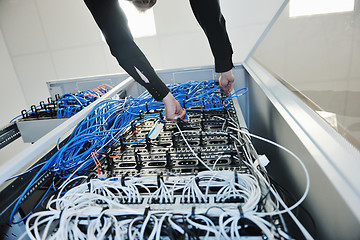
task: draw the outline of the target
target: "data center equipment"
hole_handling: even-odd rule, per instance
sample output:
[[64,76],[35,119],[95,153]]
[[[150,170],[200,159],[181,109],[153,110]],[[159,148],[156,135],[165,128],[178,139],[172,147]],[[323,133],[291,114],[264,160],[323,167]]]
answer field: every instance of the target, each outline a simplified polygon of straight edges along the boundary
[[50,97],[45,101],[40,101],[39,105],[32,105],[29,110],[23,109],[20,115],[11,120],[10,123],[14,121],[19,118],[24,121],[32,121],[40,119],[66,118],[67,118],[72,116],[94,101],[99,98],[107,92],[108,88],[113,88],[107,84],[103,84],[94,89],[76,93],[67,93],[61,96],[58,94],[55,95],[55,100]]
[[[350,189],[351,183],[357,178],[352,178],[350,173],[339,177],[328,165],[322,166],[321,164],[330,163],[330,159],[324,157],[319,149],[323,149],[327,157],[335,157],[339,154],[347,160],[352,160],[353,151],[348,147],[345,151],[341,150],[341,140],[337,145],[324,145],[313,137],[309,140],[315,130],[320,133],[327,125],[316,125],[316,118],[295,98],[279,83],[275,79],[265,78],[266,74],[253,60],[243,65],[236,65],[233,72],[237,80],[235,84],[235,90],[246,88],[248,92],[229,101],[233,106],[239,123],[242,136],[249,136],[250,151],[255,146],[254,154],[260,152],[259,161],[264,167],[268,161],[265,155],[272,161],[266,166],[270,180],[284,195],[289,206],[294,206],[293,212],[308,233],[316,239],[338,239],[340,235],[348,239],[356,239],[357,233],[356,206],[356,197]],[[66,141],[73,131],[74,127],[82,121],[101,100],[96,101],[38,140],[28,149],[23,151],[0,168],[1,190],[1,237],[7,239],[16,239],[23,234],[26,228],[24,220],[17,224],[9,224],[9,218],[15,199],[19,198],[44,162],[50,159]],[[138,164],[142,171],[151,171],[145,159],[139,157],[142,153],[138,152],[132,153],[128,151],[133,148],[126,143],[126,138],[132,135],[128,140],[132,142],[137,135],[133,134],[130,124],[129,130],[123,134],[128,134],[124,139],[120,139],[100,155],[91,156],[95,172],[91,177],[94,181],[109,178],[114,174],[120,174],[119,181],[125,184],[133,183],[133,170]],[[122,82],[123,75],[110,75],[89,77],[63,81],[53,81],[49,83],[50,94],[54,99],[56,94],[65,95],[64,88],[71,93],[93,88],[105,82],[115,87],[104,95],[102,100],[109,100],[120,92],[126,90],[127,94],[138,98],[143,91],[132,79],[127,79]],[[182,83],[195,80],[201,82],[206,79],[217,79],[212,66],[186,69],[174,69],[158,71],[159,76],[169,84]],[[306,239],[289,215],[283,214],[284,220],[274,221],[282,234],[287,232],[296,239]],[[165,163],[167,154],[158,154],[160,159],[156,165],[168,174],[178,174],[188,176],[198,176],[198,172],[194,172],[192,165],[178,166],[179,162],[173,166],[174,170],[170,173]],[[50,188],[52,179],[40,188],[27,199],[28,203],[33,203],[40,198],[37,194],[43,194],[48,191],[49,196],[55,190]],[[161,121],[148,138],[148,143],[158,144],[154,134],[160,130],[160,141],[166,139],[162,134],[167,132],[168,125],[162,126]],[[127,155],[130,166],[136,164],[131,170],[123,165],[120,170],[113,158],[107,160],[106,152],[120,160],[122,154]],[[177,123],[180,129],[191,125],[201,129],[202,125],[200,117],[195,125],[191,123],[191,115],[206,117],[198,112],[188,112],[189,124]],[[219,171],[228,171],[233,173],[233,169],[225,167],[222,160],[232,163],[231,149],[229,156],[223,156],[216,165]],[[158,180],[158,174],[151,173],[154,179],[140,179],[153,186],[146,186],[152,191],[156,191]],[[145,207],[149,198],[143,188],[140,192],[141,200],[131,206]],[[198,144],[205,134],[191,136],[187,130],[183,129],[184,136],[191,139],[190,144]],[[37,168],[15,179],[3,182],[20,172],[27,164]],[[157,109],[162,109],[161,105],[150,105],[147,110],[145,105],[141,110],[141,116]],[[174,193],[173,199],[182,206],[191,206],[177,194],[183,194],[179,191]],[[211,213],[219,214],[212,206],[221,203],[210,195]],[[338,229],[333,224],[334,217],[344,219],[342,228]],[[281,144],[277,146],[265,142],[265,138],[257,138],[254,134],[264,136]],[[175,181],[172,175],[169,179],[159,173],[159,182]],[[293,155],[279,147],[283,145],[302,158],[297,160]],[[34,205],[21,204],[24,209],[23,215],[33,209]],[[97,178],[98,172],[94,159],[101,161],[100,171],[100,179]],[[149,128],[144,121],[132,126],[136,129],[140,126]],[[324,150],[329,146],[337,153],[330,155]],[[348,165],[342,165],[337,167],[337,172],[343,171]],[[224,124],[221,114],[217,109],[217,119]],[[204,191],[204,181],[199,181],[199,190]],[[149,224],[153,223],[155,218],[159,220],[161,216],[157,215],[152,217]],[[21,215],[15,212],[14,221],[21,219]],[[40,181],[33,184],[44,183],[44,174],[40,176]],[[194,213],[201,213],[201,208],[195,206]],[[234,131],[232,124],[228,121],[228,130]],[[179,147],[183,147],[184,141],[179,137]],[[303,170],[304,165],[308,167],[308,177]],[[199,153],[197,147],[192,145],[195,154]],[[156,200],[155,196],[152,200],[152,205],[157,205]],[[40,204],[36,211],[47,207]],[[158,117],[164,120],[164,114],[158,113]],[[234,210],[237,203],[228,202],[224,204],[233,204]],[[65,179],[54,179],[58,184]],[[306,121],[297,119],[306,115]],[[311,131],[305,131],[311,122]],[[331,141],[331,135],[327,135],[326,141]],[[146,137],[142,143],[146,150]],[[227,136],[219,140],[226,142]],[[162,147],[151,145],[151,149]],[[186,108],[194,107],[185,103]],[[171,157],[177,157],[173,153],[169,153]],[[141,209],[142,217],[146,209]],[[167,225],[167,220],[162,220],[163,224]],[[154,118],[146,120],[156,122]],[[192,208],[188,208],[187,212],[192,212]],[[205,104],[198,102],[198,107]],[[133,204],[129,202],[121,206]],[[138,112],[134,117],[140,117]],[[311,144],[317,143],[316,148]],[[215,194],[209,190],[208,194]],[[240,213],[237,207],[235,212]],[[122,144],[127,146],[119,148]],[[329,128],[325,133],[330,133]],[[332,164],[337,164],[331,159]],[[299,133],[299,129],[305,132]],[[256,73],[263,78],[257,77]],[[124,175],[119,172],[124,171]]]
[[[71,92],[63,94],[55,94],[53,98],[51,97],[47,98],[47,100],[42,101],[37,105],[33,105],[28,109],[21,110],[21,113],[10,121],[10,126],[15,125],[14,128],[25,143],[30,142],[32,143],[39,139],[47,133],[62,123],[68,118],[74,115],[93,102],[105,94],[113,86],[103,83],[92,89],[88,89],[81,91]],[[125,90],[118,94],[120,98],[125,95]],[[12,134],[9,131],[8,134]]]
[[[234,239],[243,233],[238,226],[252,236],[241,236],[246,239],[261,239],[264,233],[275,237],[304,239],[312,237],[316,239],[360,239],[360,184],[358,175],[360,152],[348,142],[294,93],[291,87],[252,55],[268,31],[276,35],[277,18],[288,2],[279,0],[279,10],[274,16],[244,61],[234,65],[233,72],[236,78],[234,89],[247,88],[247,93],[231,100],[237,116],[225,115],[217,110],[212,113],[216,120],[207,125],[209,115],[188,111],[189,123],[169,123],[159,114],[160,105],[148,107],[149,112],[156,112],[161,120],[147,119],[128,127],[123,137],[112,143],[99,154],[90,154],[92,166],[81,172],[86,175],[65,183],[65,178],[52,178],[44,172],[29,190],[14,216],[13,221],[18,221],[33,209],[36,202],[45,194],[50,197],[59,186],[63,187],[59,199],[45,197],[43,202],[59,202],[49,205],[47,216],[36,215],[48,207],[40,203],[35,214],[28,216],[30,228],[37,221],[39,228],[32,228],[32,234],[42,234],[56,231],[57,218],[70,215],[70,211],[58,211],[68,206],[70,201],[78,201],[79,208],[86,198],[72,198],[78,190],[79,196],[86,197],[106,193],[110,198],[116,194],[119,204],[104,198],[93,201],[93,210],[86,209],[91,216],[85,220],[79,212],[73,219],[77,220],[82,229],[73,228],[78,235],[91,223],[89,232],[99,235],[114,236],[123,234],[132,221],[130,237],[147,236],[155,237],[181,233],[191,236],[195,232],[199,235],[216,238],[217,234]],[[44,164],[63,147],[70,138],[74,128],[83,120],[101,100],[97,100],[36,141],[28,148],[0,166],[0,197],[1,201],[0,238],[17,240],[26,230],[26,220],[16,224],[9,223],[10,215],[15,203]],[[246,167],[240,166],[248,157],[263,166],[271,159],[266,168],[270,182],[284,195],[290,208],[283,208],[283,218],[274,216],[254,218],[245,214],[244,204],[248,200],[221,198],[238,180],[247,181],[242,176],[248,176],[247,187],[254,186],[250,176],[259,177],[256,172],[247,172]],[[107,101],[121,91],[126,91],[126,96],[139,97],[144,90],[125,74],[104,75],[48,81],[47,85],[52,99],[58,94],[74,93],[92,89],[103,83],[113,86],[102,98]],[[201,66],[186,68],[157,70],[157,74],[167,84],[183,83],[220,78],[214,71],[214,66]],[[15,123],[0,130],[0,147],[8,145],[20,135]],[[211,136],[203,131],[210,131],[216,121],[235,135],[237,140],[231,137],[228,145],[228,136]],[[142,128],[154,131],[136,147],[126,143],[141,138]],[[271,203],[282,200],[272,197],[265,206],[260,204],[259,211],[267,211],[273,207]],[[190,155],[185,152],[174,152],[167,145],[175,143],[177,151],[188,149],[184,136],[192,150]],[[116,225],[119,232],[113,232],[111,227],[105,233],[99,230],[123,220],[122,225]],[[164,210],[173,211],[174,206],[180,206],[180,214],[160,215]],[[104,204],[105,200],[112,206],[122,206],[122,212],[115,212]],[[22,171],[29,169],[26,175],[4,182]],[[208,144],[225,156],[216,158]],[[52,168],[65,176],[69,176],[70,170]],[[217,149],[216,140],[226,145],[228,149]],[[151,232],[155,226],[164,228],[160,233]],[[299,222],[286,214],[288,210],[298,218]],[[190,198],[195,194],[206,194],[203,198]],[[217,206],[221,204],[230,207],[231,212]],[[141,116],[148,115],[146,105],[142,110]],[[53,223],[40,227],[45,219]],[[241,127],[237,129],[231,124],[237,121]],[[124,214],[134,217],[125,222]],[[173,143],[172,134],[181,131],[183,135],[175,134]],[[252,221],[239,221],[249,216]],[[226,124],[226,116],[234,118]],[[229,187],[221,191],[220,185],[225,185]],[[138,211],[131,213],[126,206]],[[114,221],[109,221],[108,216],[114,216]],[[122,161],[127,161],[125,165],[118,165]],[[156,168],[161,174],[153,173]],[[139,112],[132,116],[139,118]],[[158,126],[153,128],[147,122]],[[240,146],[241,151],[233,153]],[[256,178],[257,183],[265,182]],[[253,191],[242,194],[254,193],[258,188]],[[59,231],[65,233],[69,228]],[[198,122],[192,123],[191,117]],[[185,129],[189,126],[196,129]],[[217,176],[210,175],[219,172]],[[279,52],[278,59],[282,58]]]
[[[33,167],[31,171],[35,175],[19,197],[7,211],[11,225],[24,222],[24,233],[20,238],[43,239],[93,239],[209,239],[231,239],[244,237],[254,239],[295,239],[288,230],[283,215],[299,205],[304,199],[289,207],[284,203],[279,194],[282,190],[275,187],[266,171],[267,158],[257,154],[246,127],[240,125],[239,105],[236,98],[247,93],[247,88],[240,89],[228,97],[222,94],[216,80],[171,85],[170,90],[186,111],[186,121],[166,121],[162,104],[153,100],[147,92],[136,98],[129,96],[124,99],[114,100],[110,99],[98,102],[84,120],[79,123],[67,139],[50,153],[46,160]],[[310,235],[290,212],[305,236]]]

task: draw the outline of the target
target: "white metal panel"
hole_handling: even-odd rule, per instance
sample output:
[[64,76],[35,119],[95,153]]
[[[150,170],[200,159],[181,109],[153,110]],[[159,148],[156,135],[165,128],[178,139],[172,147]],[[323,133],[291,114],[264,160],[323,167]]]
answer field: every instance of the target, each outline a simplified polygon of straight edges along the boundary
[[65,118],[61,118],[57,119],[43,119],[39,120],[23,121],[17,121],[16,123],[19,130],[21,134],[23,141],[26,143],[30,142],[31,143],[35,142],[55,128],[68,119]]
[[[358,239],[360,235],[360,190],[360,178],[358,172],[360,168],[360,153],[326,122],[321,118],[300,99],[264,69],[254,60],[250,58],[244,65],[250,76],[250,82],[249,86],[251,99],[250,129],[260,134],[270,137],[275,141],[289,148],[302,158],[310,173],[310,190],[306,204],[318,225],[320,236],[324,239]],[[301,192],[304,186],[304,178],[293,160],[288,156],[280,155],[273,168],[286,169],[278,174],[287,174],[292,182],[295,192]]]

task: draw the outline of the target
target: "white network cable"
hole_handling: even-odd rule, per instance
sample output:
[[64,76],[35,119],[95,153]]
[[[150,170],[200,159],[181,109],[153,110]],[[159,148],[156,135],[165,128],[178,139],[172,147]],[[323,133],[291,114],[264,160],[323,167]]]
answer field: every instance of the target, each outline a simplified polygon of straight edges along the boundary
[[[139,198],[139,192],[136,186],[147,188],[157,186],[156,177],[127,177],[125,182],[115,178],[105,180],[91,179],[65,192],[67,185],[63,186],[57,198],[50,200],[47,207],[49,210],[33,214],[27,219],[26,226],[28,236],[32,239],[64,239],[68,238],[75,239],[121,239],[125,238],[134,239],[145,239],[145,230],[151,229],[150,234],[146,236],[149,239],[160,239],[162,227],[166,220],[177,232],[184,233],[184,229],[175,221],[184,221],[188,224],[205,231],[205,239],[210,236],[227,239],[238,237],[241,226],[238,225],[240,218],[246,218],[259,227],[269,239],[273,238],[273,225],[262,218],[257,213],[256,208],[261,195],[257,180],[251,174],[241,174],[230,171],[205,171],[199,173],[196,177],[188,178],[179,183],[180,176],[164,181],[160,179],[160,188],[164,188],[166,192],[159,191],[156,196],[160,199],[170,199],[170,192],[183,189],[181,197],[201,202],[201,200],[206,201],[209,194],[209,189],[223,187],[215,194],[221,201],[234,196],[244,199],[241,214],[237,208],[230,207],[226,208],[224,213],[212,213],[211,216],[218,218],[219,225],[205,215],[209,212],[200,209],[195,213],[188,210],[158,212],[149,210],[145,216],[143,211],[139,211],[122,204],[124,198],[135,200]],[[78,177],[70,182],[80,180],[87,177]],[[184,216],[180,219],[176,219],[178,215]],[[206,190],[202,193],[204,186]],[[85,225],[87,230],[83,231]],[[286,238],[287,234],[282,234]]]
[[226,171],[205,171],[198,174],[199,179],[206,183],[206,187],[205,196],[208,196],[210,187],[220,187],[220,190],[216,194],[215,198],[217,202],[226,202],[227,199],[236,198],[240,198],[245,201],[242,206],[243,211],[250,211],[254,212],[261,198],[261,191],[258,183],[255,177],[249,174],[234,174],[234,172]]
[[[249,135],[253,137],[269,143],[287,152],[295,158],[299,162],[303,169],[306,177],[306,185],[304,193],[302,197],[291,207],[287,207],[285,203],[264,177],[256,168],[254,168],[257,173],[261,179],[267,186],[271,192],[276,198],[277,200],[285,209],[281,211],[276,211],[267,213],[258,213],[263,216],[267,215],[271,215],[287,213],[289,214],[307,239],[312,239],[312,237],[295,216],[291,211],[300,205],[305,199],[308,194],[310,185],[310,180],[308,172],[305,166],[299,157],[292,152],[286,148],[272,141],[250,133],[237,128],[230,127],[228,128],[239,132],[244,134],[247,139]],[[194,155],[198,158],[198,157],[191,148],[184,137],[183,132],[191,132],[200,133],[197,131],[181,131],[178,126],[179,131],[187,145]],[[234,135],[229,135],[234,139],[240,144],[242,143]],[[213,132],[210,134],[217,134],[228,135],[224,132]],[[246,150],[243,153],[248,154]],[[251,158],[247,155],[247,158],[250,159]],[[217,161],[222,157],[220,156]],[[249,143],[251,141],[248,139]]]
[[212,169],[208,166],[207,165],[194,151],[189,144],[184,135],[182,131],[178,125],[179,124],[175,123],[181,135],[189,149],[192,153],[199,161],[199,162],[209,170],[212,171]]
[[159,185],[156,191],[155,189],[155,192],[151,194],[149,198],[149,202],[150,204],[155,200],[159,201],[158,202],[158,203],[163,204],[173,203],[174,201],[174,197],[172,193],[171,192],[160,177],[158,177],[158,183],[160,186]]
[[283,146],[268,139],[252,134],[247,131],[245,131],[235,128],[229,127],[229,128],[242,133],[253,137],[271,144],[283,150],[288,153],[296,159],[299,163],[303,169],[305,174],[306,180],[306,185],[305,190],[303,195],[295,204],[290,207],[288,207],[282,199],[275,191],[271,186],[270,184],[258,170],[254,167],[253,169],[257,171],[257,175],[260,176],[269,189],[279,202],[284,208],[284,210],[267,213],[258,213],[259,216],[280,214],[287,213],[288,213],[297,225],[307,240],[308,239],[314,239],[311,235],[296,217],[292,212],[292,210],[299,206],[305,199],[307,196],[309,191],[310,185],[310,179],[309,174],[304,164],[298,156],[288,149]]
[[[170,224],[174,230],[184,235],[185,231],[176,221],[184,221],[198,229],[205,231],[205,240],[210,236],[223,239],[231,239],[240,238],[240,231],[243,226],[239,225],[241,219],[246,218],[254,224],[270,239],[274,239],[276,233],[287,239],[291,238],[281,230],[275,232],[273,224],[267,221],[262,217],[288,212],[307,238],[311,240],[311,237],[292,213],[291,210],[298,206],[307,195],[308,187],[303,197],[293,206],[287,207],[281,198],[262,174],[251,164],[246,162],[256,173],[258,179],[249,174],[241,174],[230,171],[214,171],[217,162],[223,157],[227,157],[221,151],[212,168],[209,168],[195,153],[188,143],[183,133],[195,131],[182,131],[177,124],[180,133],[191,151],[209,171],[204,171],[193,177],[184,177],[176,176],[165,180],[154,177],[126,177],[126,181],[120,181],[116,178],[111,178],[104,181],[94,179],[65,191],[68,185],[85,177],[81,176],[65,182],[61,187],[59,194],[56,198],[51,198],[47,206],[48,211],[39,212],[31,215],[27,220],[26,227],[28,236],[32,239],[63,239],[67,238],[76,239],[121,239],[125,238],[134,239],[160,239],[164,223]],[[138,211],[130,208],[122,203],[140,203],[142,199],[139,188],[145,190],[148,194],[149,205],[156,200],[160,204],[174,202],[174,192],[180,192],[181,202],[206,203],[210,195],[215,196],[215,200],[220,203],[232,198],[240,198],[244,201],[241,205],[241,210],[231,207],[223,207],[225,212],[211,215],[217,218],[216,224],[207,215],[208,210],[200,210],[195,214],[187,210],[158,212],[149,210],[145,217],[143,211]],[[263,182],[269,189],[275,198],[285,209],[280,211],[276,203],[272,203],[274,210],[270,212],[259,212],[257,207],[261,199],[261,191],[259,181]],[[229,128],[254,137],[259,137],[239,129]],[[224,132],[213,132],[209,134],[217,134],[228,135]],[[151,229],[150,234],[145,236],[146,229]],[[210,193],[210,189],[218,189],[216,193]],[[230,135],[234,139],[241,143],[235,136]],[[279,145],[279,147],[289,152],[290,151]],[[307,177],[306,167],[302,163]],[[151,191],[154,187],[158,187],[155,191]],[[301,159],[296,159],[301,163]],[[86,227],[87,231],[82,230]]]

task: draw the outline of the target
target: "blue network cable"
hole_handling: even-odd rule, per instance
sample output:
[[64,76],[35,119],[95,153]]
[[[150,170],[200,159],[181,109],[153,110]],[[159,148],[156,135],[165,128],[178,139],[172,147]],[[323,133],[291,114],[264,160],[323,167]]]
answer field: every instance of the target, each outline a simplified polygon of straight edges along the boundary
[[[56,118],[68,118],[74,115],[80,111],[85,107],[99,98],[107,92],[107,88],[111,88],[110,86],[103,84],[92,90],[88,90],[74,94],[65,94],[60,97],[55,102],[55,104],[48,99],[49,103],[44,103],[37,106],[32,106],[30,110],[25,110],[19,115],[11,119],[10,123],[21,117],[25,118],[31,114],[35,114],[35,116],[54,111],[56,111]],[[56,110],[53,108],[56,104]]]
[[[84,119],[77,125],[65,143],[38,171],[19,198],[14,207],[11,213],[10,220],[13,224],[13,218],[16,211],[19,207],[23,198],[28,192],[32,185],[42,173],[51,172],[54,178],[58,178],[70,180],[84,173],[94,166],[94,161],[91,154],[100,154],[104,152],[104,149],[115,143],[130,144],[135,144],[146,140],[146,138],[152,134],[151,130],[143,139],[133,142],[128,142],[118,139],[134,126],[150,119],[156,119],[162,121],[162,112],[148,114],[151,110],[165,109],[162,102],[158,102],[146,91],[137,98],[129,96],[124,99],[119,100],[107,99],[97,103]],[[240,96],[246,93],[247,89],[243,88],[235,92],[227,97],[220,93],[220,88],[216,80],[209,80],[200,82],[194,81],[181,84],[174,84],[169,86],[170,91],[179,102],[185,110],[200,111],[207,111],[228,108],[230,103],[230,99]],[[72,107],[60,113],[66,115],[75,112],[91,100],[92,94],[88,96],[85,91],[81,96],[74,96],[70,94],[66,94],[60,98],[63,105]],[[55,188],[55,183],[53,182],[51,187]]]

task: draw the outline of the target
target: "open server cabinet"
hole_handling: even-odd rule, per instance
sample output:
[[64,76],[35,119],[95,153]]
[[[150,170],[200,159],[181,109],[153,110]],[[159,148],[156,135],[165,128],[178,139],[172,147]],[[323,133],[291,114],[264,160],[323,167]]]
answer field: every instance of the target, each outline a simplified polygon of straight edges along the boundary
[[[360,168],[360,153],[293,93],[249,55],[244,63],[236,65],[233,71],[236,79],[235,90],[246,87],[249,93],[238,98],[241,111],[239,122],[248,128],[249,132],[269,139],[289,149],[301,158],[309,172],[310,180],[310,189],[306,199],[299,210],[298,218],[311,233],[316,233],[315,239],[360,239],[360,178],[357,173]],[[16,174],[26,165],[30,165],[48,159],[56,150],[56,145],[59,138],[64,139],[70,135],[71,131],[86,115],[97,102],[66,121],[37,141],[30,147],[9,161],[5,168],[1,169],[1,182]],[[265,154],[271,161],[267,168],[271,176],[280,184],[294,194],[296,200],[303,194],[306,183],[305,176],[298,162],[294,161],[293,157],[287,153],[269,144],[253,138],[253,143],[259,154]],[[102,98],[109,98],[124,90],[128,96],[137,96],[145,90],[137,84],[125,74],[99,76],[48,82],[49,90],[52,96],[89,89],[103,83],[116,86]],[[25,178],[20,178],[13,182],[3,184],[1,188],[2,204],[1,208],[2,220],[2,238],[9,239],[16,239],[24,230],[24,223],[11,225],[7,224],[8,219],[3,219],[21,190],[29,181]],[[211,65],[188,69],[175,69],[158,71],[159,76],[166,83],[181,83],[195,80],[200,81],[219,78]],[[287,2],[285,1],[262,36],[266,33]],[[295,231],[295,239],[303,239],[302,233]]]

